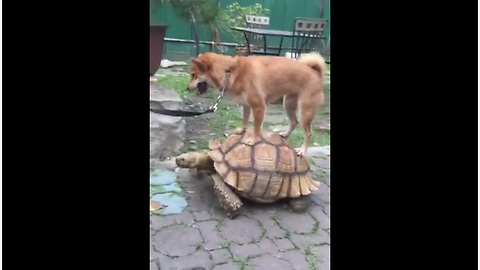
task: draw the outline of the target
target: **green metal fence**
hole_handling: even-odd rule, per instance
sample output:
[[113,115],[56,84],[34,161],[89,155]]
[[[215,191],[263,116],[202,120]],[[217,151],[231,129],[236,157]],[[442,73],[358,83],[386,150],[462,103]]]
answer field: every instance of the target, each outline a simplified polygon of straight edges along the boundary
[[[294,17],[309,17],[318,18],[320,15],[321,0],[225,0],[221,0],[220,3],[224,7],[234,2],[238,2],[242,6],[246,6],[258,3],[269,9],[270,24],[269,28],[281,30],[293,30]],[[174,10],[170,7],[159,7],[157,0],[150,0],[150,24],[165,23],[169,25],[166,35],[167,38],[193,40],[193,32],[190,22],[177,16]],[[193,44],[189,43],[167,42],[164,44],[164,57],[173,60],[183,60],[195,55],[195,50]],[[328,36],[330,32],[330,1],[326,0],[325,3],[323,16],[328,22],[324,35]],[[211,33],[206,28],[199,25],[199,39],[203,41],[212,41]],[[221,32],[220,39],[223,42],[233,42],[231,35],[225,32]],[[235,50],[234,47],[223,46],[226,54],[234,54]],[[210,51],[210,45],[204,44],[200,46],[200,52]],[[269,37],[269,44],[273,44],[277,43],[279,39]]]

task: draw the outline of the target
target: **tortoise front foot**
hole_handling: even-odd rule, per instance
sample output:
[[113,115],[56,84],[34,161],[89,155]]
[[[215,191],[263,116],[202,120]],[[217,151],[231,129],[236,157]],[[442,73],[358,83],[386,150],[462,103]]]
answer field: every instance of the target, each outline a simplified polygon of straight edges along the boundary
[[243,204],[239,197],[228,187],[218,174],[214,174],[212,177],[214,181],[214,192],[217,197],[219,201],[221,206],[224,208],[227,213],[227,217],[233,219],[240,214],[240,209]]
[[302,196],[299,198],[291,199],[290,198],[289,203],[293,211],[298,212],[302,212],[306,211],[309,206],[310,206],[311,200],[309,196]]
[[[227,213],[227,217],[231,218],[229,219],[233,219],[236,217],[240,214],[240,209],[243,203],[241,201],[231,190],[227,191],[215,184],[214,187],[214,191],[220,203],[220,204]],[[232,192],[232,194],[229,193]]]
[[240,211],[238,210],[226,210],[227,212],[227,217],[231,219],[233,219],[240,215]]

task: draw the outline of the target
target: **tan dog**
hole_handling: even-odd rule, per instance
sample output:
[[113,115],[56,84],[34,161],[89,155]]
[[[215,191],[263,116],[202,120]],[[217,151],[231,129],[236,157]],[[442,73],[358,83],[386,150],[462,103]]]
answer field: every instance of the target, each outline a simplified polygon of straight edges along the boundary
[[[197,89],[200,94],[205,92],[209,85],[218,89],[225,88],[225,93],[243,105],[243,126],[233,132],[237,134],[244,133],[248,125],[251,111],[253,112],[254,127],[252,139],[245,143],[252,144],[259,141],[267,105],[272,102],[282,97],[285,110],[290,122],[288,131],[281,133],[283,137],[287,138],[298,124],[296,113],[298,107],[300,112],[300,122],[305,132],[305,139],[297,154],[305,155],[309,146],[311,137],[311,123],[319,107],[324,102],[323,86],[322,79],[326,70],[326,65],[322,56],[317,53],[311,53],[304,55],[298,60],[293,60],[285,57],[265,56],[237,56],[233,57],[212,53],[205,53],[192,60],[191,71],[192,78],[188,86],[189,90]],[[228,79],[225,78],[228,71],[230,72]]]

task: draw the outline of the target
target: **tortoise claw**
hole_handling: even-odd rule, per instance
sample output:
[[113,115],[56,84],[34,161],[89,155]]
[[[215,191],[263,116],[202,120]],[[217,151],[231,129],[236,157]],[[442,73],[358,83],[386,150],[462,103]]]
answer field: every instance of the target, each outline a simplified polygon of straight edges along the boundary
[[231,219],[234,219],[240,214],[239,211],[231,211],[233,212],[229,212],[227,213],[227,217]]

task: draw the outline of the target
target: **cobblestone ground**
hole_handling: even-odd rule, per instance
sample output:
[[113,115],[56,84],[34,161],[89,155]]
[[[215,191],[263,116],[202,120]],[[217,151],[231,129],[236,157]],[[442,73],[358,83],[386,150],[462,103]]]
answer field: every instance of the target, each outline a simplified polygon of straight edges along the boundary
[[213,270],[247,269],[260,270],[268,269],[287,270],[295,269],[297,270],[330,269],[330,158],[325,153],[309,150],[308,156],[311,161],[312,170],[322,185],[311,197],[311,205],[305,213],[293,213],[286,202],[265,205],[245,202],[240,216],[233,220],[229,220],[213,194],[213,181],[207,176],[195,176],[185,169],[179,169],[177,181],[189,205],[180,213],[168,215],[151,215],[151,270],[188,270],[198,269]]

